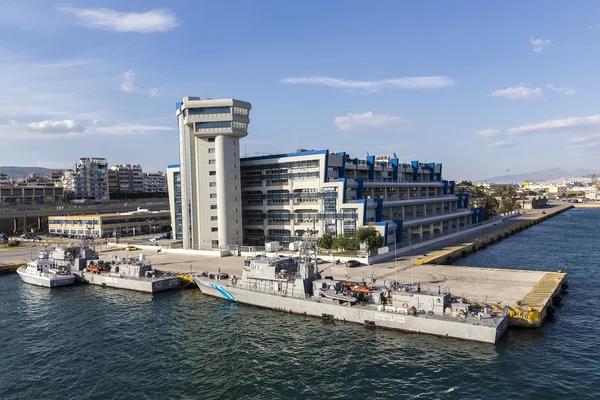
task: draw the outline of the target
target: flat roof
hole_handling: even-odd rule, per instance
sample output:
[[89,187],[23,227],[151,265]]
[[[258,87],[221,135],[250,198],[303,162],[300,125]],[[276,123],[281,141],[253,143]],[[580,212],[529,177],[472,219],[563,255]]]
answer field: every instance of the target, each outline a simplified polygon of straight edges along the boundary
[[142,217],[147,216],[166,215],[170,215],[170,210],[158,210],[160,211],[138,212],[136,211],[132,212],[116,213],[94,214],[67,215],[53,216],[48,216],[48,219],[54,218],[55,219],[99,219],[111,217],[133,217],[140,216]]

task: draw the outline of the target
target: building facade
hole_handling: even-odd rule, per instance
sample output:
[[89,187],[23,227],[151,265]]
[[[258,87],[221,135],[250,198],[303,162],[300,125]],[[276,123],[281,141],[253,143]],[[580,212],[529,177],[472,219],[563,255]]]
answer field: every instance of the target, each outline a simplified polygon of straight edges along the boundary
[[149,193],[167,193],[168,189],[167,184],[167,177],[165,172],[158,172],[154,173],[144,173],[144,192]]
[[3,186],[0,185],[0,201],[4,204],[25,204],[48,203],[58,202],[64,199],[64,191],[62,187],[46,186],[32,186],[34,185],[22,186],[15,185]]
[[182,102],[177,104],[176,113],[178,120],[180,151],[181,201],[183,247],[190,249],[205,249],[234,244],[243,244],[242,219],[239,141],[248,134],[249,115],[251,107],[250,103],[232,99],[213,99],[203,100],[198,97],[185,97]]
[[468,209],[468,194],[455,194],[455,181],[442,181],[442,164],[417,162],[403,163],[396,158],[387,156],[368,156],[364,159],[355,158],[344,152],[331,153],[327,150],[311,151],[302,150],[297,153],[241,158],[242,198],[244,244],[259,245],[271,241],[286,243],[301,239],[308,229],[315,229],[319,237],[323,232],[351,234],[360,226],[374,226],[384,236],[384,245],[422,241],[455,232],[483,219],[483,209]]
[[61,234],[73,236],[91,235],[97,237],[115,237],[154,234],[171,231],[170,214],[169,210],[159,211],[140,210],[126,213],[59,216],[48,216],[49,229],[49,233],[54,234]]
[[75,199],[105,201],[109,199],[108,186],[108,165],[106,159],[102,158],[81,158],[77,163],[72,179],[72,190]]
[[107,173],[108,181],[108,187],[109,193],[140,193],[144,192],[144,174],[141,165],[123,164],[120,165],[115,165],[109,168]]
[[169,165],[166,172],[168,187],[170,209],[172,232],[173,232],[172,237],[177,240],[183,240],[183,226],[181,184],[181,179],[180,164]]

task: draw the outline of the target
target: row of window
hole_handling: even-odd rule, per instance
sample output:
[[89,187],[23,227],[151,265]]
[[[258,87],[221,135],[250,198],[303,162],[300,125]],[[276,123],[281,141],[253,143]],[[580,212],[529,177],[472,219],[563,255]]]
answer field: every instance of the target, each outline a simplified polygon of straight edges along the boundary
[[222,114],[231,114],[231,109],[227,106],[223,106],[219,107],[211,107],[195,108],[191,108],[184,110],[184,116],[191,115],[199,115]]

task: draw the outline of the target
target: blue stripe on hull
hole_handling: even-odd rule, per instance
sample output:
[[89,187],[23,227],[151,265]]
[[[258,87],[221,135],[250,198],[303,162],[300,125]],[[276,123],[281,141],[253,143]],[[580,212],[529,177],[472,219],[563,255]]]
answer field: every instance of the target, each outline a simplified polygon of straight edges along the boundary
[[223,297],[224,298],[231,301],[237,301],[235,297],[221,286],[216,284],[210,283],[209,286],[214,289],[218,291]]

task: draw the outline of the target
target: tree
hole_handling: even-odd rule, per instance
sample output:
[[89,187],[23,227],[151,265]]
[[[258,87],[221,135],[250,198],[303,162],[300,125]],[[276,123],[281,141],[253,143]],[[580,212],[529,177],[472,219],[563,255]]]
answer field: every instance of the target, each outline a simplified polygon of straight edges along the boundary
[[350,236],[345,234],[339,234],[334,240],[334,241],[333,245],[338,249],[344,250],[353,248],[352,247],[352,241]]
[[325,232],[317,241],[317,246],[324,249],[330,250],[333,248],[334,242],[334,238],[332,234],[328,232]]
[[487,220],[493,217],[498,214],[498,210],[500,205],[499,201],[493,196],[484,196],[486,197],[478,198],[475,202],[476,206],[483,208],[483,220]]
[[58,199],[59,202],[62,203],[66,200],[65,199],[64,196],[59,196]]
[[3,204],[6,203],[7,197],[5,196],[3,196],[1,200]]
[[509,185],[504,185],[497,189],[498,198],[500,196],[500,206],[498,210],[499,213],[506,213],[511,212],[517,210],[519,206],[516,199],[517,195],[516,190],[513,186]]
[[17,199],[16,197],[16,203],[19,204],[20,204],[22,200],[19,196]]
[[364,226],[357,229],[354,234],[355,245],[358,246],[362,243],[367,243],[370,249],[375,249],[379,248],[383,246],[383,238],[377,229],[371,226]]
[[31,200],[32,204],[35,204],[36,200],[36,196],[34,195],[32,195]]

